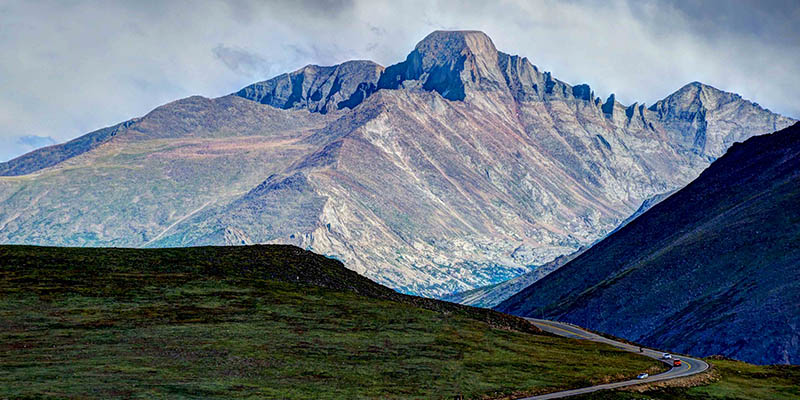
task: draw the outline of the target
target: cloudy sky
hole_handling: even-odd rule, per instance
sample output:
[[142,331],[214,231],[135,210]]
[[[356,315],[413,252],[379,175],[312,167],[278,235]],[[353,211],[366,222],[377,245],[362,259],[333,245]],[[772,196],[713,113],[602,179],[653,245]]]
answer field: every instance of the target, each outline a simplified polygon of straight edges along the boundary
[[41,146],[66,141],[87,132],[143,114],[162,103],[195,94],[214,97],[234,92],[243,86],[310,63],[328,65],[351,59],[371,59],[385,66],[402,60],[418,41],[434,29],[476,29],[486,31],[501,51],[526,56],[536,65],[570,84],[589,83],[600,97],[614,92],[622,103],[656,101],[689,82],[697,80],[739,94],[777,112],[800,119],[800,2],[793,0],[624,1],[467,1],[397,0],[259,1],[255,0],[161,1],[0,0],[0,162]]

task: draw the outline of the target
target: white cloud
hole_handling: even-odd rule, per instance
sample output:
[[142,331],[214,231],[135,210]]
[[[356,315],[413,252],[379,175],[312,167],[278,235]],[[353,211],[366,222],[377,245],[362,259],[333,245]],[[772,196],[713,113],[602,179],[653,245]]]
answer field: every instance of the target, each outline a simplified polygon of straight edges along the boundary
[[622,102],[653,102],[694,79],[740,94],[778,112],[800,118],[800,79],[800,46],[796,24],[800,8],[788,1],[774,4],[714,1],[699,6],[677,0],[668,3],[649,1],[442,1],[272,1],[240,0],[195,2],[21,1],[0,4],[0,143],[4,143],[0,159],[7,159],[25,150],[14,144],[20,136],[49,136],[60,142],[144,113],[160,104],[197,93],[211,98],[235,91],[243,86],[311,63],[332,64],[351,59],[371,59],[385,65],[401,61],[419,40],[434,29],[481,29],[490,35],[500,50],[529,57],[537,65],[569,83],[589,83],[601,97],[614,91]]

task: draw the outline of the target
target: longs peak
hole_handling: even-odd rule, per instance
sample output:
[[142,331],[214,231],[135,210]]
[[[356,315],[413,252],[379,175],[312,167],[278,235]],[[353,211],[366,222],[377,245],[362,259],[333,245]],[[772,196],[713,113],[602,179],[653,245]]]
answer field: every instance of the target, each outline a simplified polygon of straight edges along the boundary
[[489,59],[497,57],[497,50],[490,37],[483,32],[471,30],[455,31],[438,30],[429,34],[416,45],[414,49],[428,57],[432,57],[442,61],[447,61],[468,54],[472,54],[478,57],[488,57]]

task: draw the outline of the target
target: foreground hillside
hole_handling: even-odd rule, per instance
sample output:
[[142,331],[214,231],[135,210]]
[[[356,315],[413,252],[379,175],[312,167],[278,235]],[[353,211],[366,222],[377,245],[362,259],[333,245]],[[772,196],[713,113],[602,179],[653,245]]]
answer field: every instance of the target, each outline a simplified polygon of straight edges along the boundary
[[0,398],[50,397],[57,398],[166,397],[241,398],[451,398],[458,396],[476,398],[544,392],[630,377],[642,371],[659,371],[659,363],[609,347],[558,338],[540,333],[521,320],[490,311],[397,294],[350,271],[340,263],[291,246],[214,247],[152,250],[46,248],[22,246],[0,246],[0,381]]
[[755,137],[734,146],[689,185],[658,204],[563,267],[500,304],[496,309],[519,315],[546,316],[630,339],[644,344],[703,356],[718,354],[759,364],[800,363],[800,250],[800,125],[796,125],[772,134]]
[[170,247],[272,243],[291,244],[343,260],[349,268],[400,291],[434,297],[507,281],[603,237],[652,195],[685,186],[735,141],[784,127],[794,122],[738,96],[697,82],[690,83],[652,105],[619,103],[613,95],[600,97],[586,84],[569,85],[535,66],[530,59],[500,52],[488,36],[476,31],[436,31],[419,42],[406,59],[385,68],[369,61],[352,61],[328,67],[310,65],[211,100],[196,96],[168,103],[139,118],[99,130],[63,144],[40,149],[0,165],[0,243],[72,246],[131,247]]

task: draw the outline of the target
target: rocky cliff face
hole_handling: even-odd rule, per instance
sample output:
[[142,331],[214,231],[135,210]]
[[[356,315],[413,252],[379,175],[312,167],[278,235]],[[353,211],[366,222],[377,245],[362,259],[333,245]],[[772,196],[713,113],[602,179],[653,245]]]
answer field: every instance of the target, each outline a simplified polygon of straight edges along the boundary
[[[675,139],[685,148],[713,160],[721,156],[735,142],[744,140],[752,135],[749,126],[755,126],[762,132],[774,132],[787,126],[787,119],[770,112],[755,103],[744,101],[739,95],[722,91],[698,82],[692,82],[649,108],[658,120],[676,134]],[[747,125],[736,125],[735,120],[747,120]]]
[[800,244],[800,198],[800,123],[778,132],[751,138],[735,145],[690,184],[659,203],[572,261],[499,305],[498,310],[526,316],[543,316],[577,324],[656,347],[703,356],[719,354],[754,363],[799,363],[800,359],[798,340],[800,336]]
[[504,78],[498,65],[498,52],[490,39],[483,32],[471,31],[437,31],[430,34],[417,45],[404,62],[389,67],[381,77],[378,88],[396,89],[401,87],[418,88],[429,91],[435,91],[447,100],[464,100],[468,93],[499,90],[504,87]]
[[[332,67],[310,67],[247,87],[232,95],[214,99],[190,98],[160,107],[96,148],[23,176],[0,179],[0,242],[75,245],[176,246],[200,244],[291,243],[344,260],[347,266],[400,291],[436,296],[508,280],[602,237],[636,209],[643,199],[685,185],[705,168],[713,156],[698,150],[682,138],[694,135],[687,114],[654,110],[598,99],[587,85],[571,86],[538,69],[525,58],[499,53],[489,38],[480,32],[435,32],[421,41],[403,62],[384,69],[370,62],[351,62]],[[792,121],[738,99],[726,106],[697,105],[715,128],[705,130],[706,142],[725,144],[734,127],[745,126],[752,135]],[[675,97],[673,109],[691,108]],[[0,168],[13,169],[21,161],[13,160]],[[731,112],[737,104],[750,113]]]
[[361,103],[365,97],[375,91],[378,79],[383,71],[383,67],[371,61],[349,61],[342,64],[328,67],[313,65],[309,65],[289,74],[284,74],[266,81],[253,84],[242,89],[235,94],[241,97],[282,109],[306,109],[313,112],[326,113],[344,108],[352,108]]

